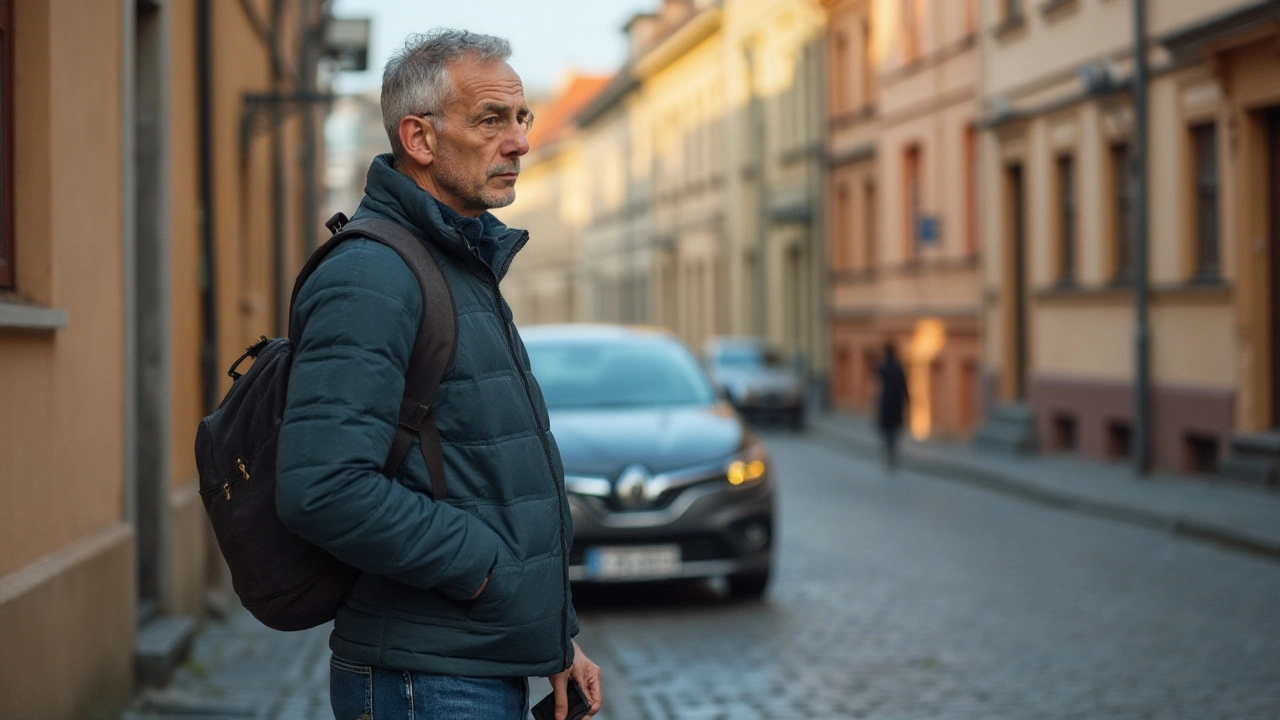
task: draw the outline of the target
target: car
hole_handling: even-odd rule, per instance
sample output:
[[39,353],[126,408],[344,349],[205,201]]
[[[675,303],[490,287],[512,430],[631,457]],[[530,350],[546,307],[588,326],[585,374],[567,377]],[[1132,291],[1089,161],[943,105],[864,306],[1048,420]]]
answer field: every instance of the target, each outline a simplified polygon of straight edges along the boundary
[[801,430],[805,425],[805,396],[803,379],[785,360],[779,352],[760,339],[747,337],[714,337],[707,340],[703,349],[704,364],[714,386],[741,413],[750,421],[784,421],[794,429]]
[[770,579],[775,534],[774,469],[765,444],[716,393],[692,353],[674,336],[661,330],[608,325],[535,326],[521,331],[536,382],[547,404],[553,436],[564,465],[564,483],[574,527],[569,573],[570,582],[586,584],[725,577],[733,597],[761,598]]

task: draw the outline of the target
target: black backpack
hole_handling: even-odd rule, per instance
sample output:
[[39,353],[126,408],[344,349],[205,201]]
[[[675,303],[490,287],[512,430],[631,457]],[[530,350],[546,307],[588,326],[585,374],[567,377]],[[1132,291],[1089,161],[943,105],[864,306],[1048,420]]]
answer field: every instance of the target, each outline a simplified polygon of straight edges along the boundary
[[[335,234],[313,253],[295,281],[290,307],[289,338],[260,339],[229,368],[234,382],[217,409],[199,423],[195,446],[200,492],[221,552],[230,569],[233,587],[245,608],[264,624],[276,630],[303,630],[331,620],[360,572],[290,532],[278,517],[276,506],[276,453],[294,350],[300,337],[292,322],[292,306],[308,277],[338,244],[353,237],[365,237],[395,249],[417,277],[422,290],[424,312],[413,349],[395,438],[382,472],[389,477],[397,471],[415,436],[419,437],[431,480],[433,498],[438,501],[445,497],[442,453],[432,411],[435,394],[455,351],[456,324],[451,293],[427,245],[399,224],[379,218],[349,222],[340,212],[325,224]],[[255,361],[243,375],[236,368],[249,357]],[[427,311],[433,308],[448,308],[447,312]]]

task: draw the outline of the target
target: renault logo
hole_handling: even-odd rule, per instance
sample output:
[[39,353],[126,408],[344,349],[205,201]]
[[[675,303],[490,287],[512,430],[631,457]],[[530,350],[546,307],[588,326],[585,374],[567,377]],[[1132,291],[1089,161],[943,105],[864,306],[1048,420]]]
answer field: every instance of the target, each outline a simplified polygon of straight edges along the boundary
[[652,477],[651,473],[644,467],[640,465],[634,465],[626,468],[621,474],[615,485],[615,493],[621,506],[632,509],[643,508],[647,503],[647,485]]

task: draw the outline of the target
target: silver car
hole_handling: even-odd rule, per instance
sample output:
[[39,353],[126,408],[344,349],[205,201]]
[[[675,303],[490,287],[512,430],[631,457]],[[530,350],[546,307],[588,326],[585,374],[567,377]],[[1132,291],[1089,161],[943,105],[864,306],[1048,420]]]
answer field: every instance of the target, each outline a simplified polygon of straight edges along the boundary
[[522,332],[534,373],[549,408],[552,430],[565,466],[565,481],[574,527],[574,540],[570,556],[570,580],[579,583],[607,583],[724,576],[733,595],[760,598],[769,581],[774,540],[773,467],[763,441],[749,430],[730,406],[718,399],[699,364],[677,339],[664,332],[615,326],[566,326],[533,327]]
[[705,366],[715,387],[750,421],[783,421],[796,430],[804,429],[805,421],[805,396],[803,379],[784,359],[778,352],[759,339],[744,337],[714,337],[705,342],[703,353]]

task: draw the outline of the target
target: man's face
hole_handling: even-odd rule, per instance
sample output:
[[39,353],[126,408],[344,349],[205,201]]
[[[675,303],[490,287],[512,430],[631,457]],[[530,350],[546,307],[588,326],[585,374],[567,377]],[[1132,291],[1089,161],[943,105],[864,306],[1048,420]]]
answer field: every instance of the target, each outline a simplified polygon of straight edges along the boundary
[[440,200],[464,215],[475,216],[486,210],[510,205],[515,199],[515,183],[520,169],[519,158],[530,150],[524,128],[531,115],[525,102],[520,78],[506,62],[479,62],[469,57],[450,64],[449,69],[455,92],[438,125],[434,160],[427,169],[441,195]]

